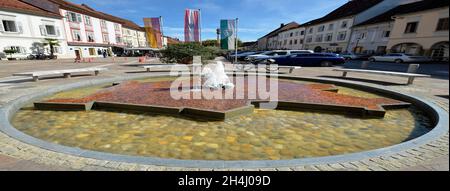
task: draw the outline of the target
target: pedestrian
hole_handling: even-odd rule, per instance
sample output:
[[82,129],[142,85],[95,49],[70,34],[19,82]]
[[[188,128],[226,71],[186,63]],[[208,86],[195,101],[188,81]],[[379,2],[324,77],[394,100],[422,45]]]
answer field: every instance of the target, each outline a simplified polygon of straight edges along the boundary
[[106,50],[103,50],[103,57],[106,58],[107,56]]

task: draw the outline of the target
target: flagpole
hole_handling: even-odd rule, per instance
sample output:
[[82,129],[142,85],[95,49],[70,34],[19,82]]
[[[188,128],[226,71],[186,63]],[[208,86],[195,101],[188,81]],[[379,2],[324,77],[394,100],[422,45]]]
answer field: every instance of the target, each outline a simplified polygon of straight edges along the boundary
[[161,40],[161,46],[163,46],[159,48],[162,48],[164,47],[164,40],[163,25],[163,20],[161,15],[160,18],[160,28],[161,38],[160,36]]
[[237,61],[238,46],[238,33],[237,35],[238,29],[238,18],[236,18],[235,34],[235,63],[237,63],[238,59]]
[[197,9],[199,10],[199,20],[198,18],[199,26],[199,33],[200,45],[202,45],[202,34],[200,33],[202,33],[201,29],[202,31],[201,20],[201,9]]

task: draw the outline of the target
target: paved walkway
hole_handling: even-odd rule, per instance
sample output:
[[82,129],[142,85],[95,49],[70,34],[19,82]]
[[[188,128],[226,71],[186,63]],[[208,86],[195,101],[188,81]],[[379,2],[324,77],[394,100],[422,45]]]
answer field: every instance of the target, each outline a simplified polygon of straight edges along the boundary
[[[0,62],[0,106],[17,98],[30,93],[44,90],[53,86],[90,79],[109,78],[120,75],[139,75],[143,69],[121,65],[128,63],[137,63],[136,57],[121,61],[103,60],[99,62],[79,64],[67,63],[56,64],[51,62],[37,63],[10,63]],[[31,145],[25,144],[0,133],[0,170],[108,170],[185,170],[200,171],[223,170],[219,169],[180,168],[132,164],[76,157],[41,149]],[[449,139],[448,134],[436,140],[408,151],[377,158],[372,158],[361,161],[350,161],[342,163],[321,165],[301,166],[282,168],[254,169],[224,169],[228,170],[274,170],[289,171],[306,170],[310,171],[323,170],[435,170],[449,171]],[[398,91],[416,95],[427,99],[442,107],[448,112],[449,104],[448,96],[449,92],[449,81],[436,78],[426,79],[418,79],[413,86],[405,86],[399,83],[407,82],[405,78],[359,74],[350,74],[351,80],[363,81],[369,84],[379,84]],[[80,76],[69,79],[59,78],[51,78],[36,82],[25,80],[11,80],[11,73],[30,71],[36,70],[36,65],[40,65],[38,70],[70,68],[77,68],[89,66],[101,66],[99,65],[112,64],[107,66],[110,70],[97,77],[89,76]],[[332,71],[332,68],[304,68],[297,71],[292,75],[300,76],[340,78],[341,73]]]

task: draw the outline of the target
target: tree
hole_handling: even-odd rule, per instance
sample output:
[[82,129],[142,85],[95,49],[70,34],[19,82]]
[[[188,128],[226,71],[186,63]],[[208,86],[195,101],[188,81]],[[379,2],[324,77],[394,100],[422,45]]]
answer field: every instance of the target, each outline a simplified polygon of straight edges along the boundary
[[174,63],[191,64],[193,56],[201,56],[203,61],[205,62],[208,60],[213,60],[214,58],[223,54],[219,48],[215,47],[206,47],[197,43],[193,42],[191,43],[171,44],[165,49],[161,51],[162,56],[160,58],[162,62],[167,63]]
[[218,47],[219,44],[218,44],[217,40],[204,40],[206,41],[202,41],[202,45],[206,47]]
[[55,46],[59,46],[59,41],[56,39],[54,39],[46,38],[44,43],[42,44],[45,46],[49,46],[50,48],[50,57],[53,58],[54,58],[54,48]]
[[11,49],[4,49],[4,53],[9,54],[11,59],[12,59],[12,54],[17,53],[17,50]]

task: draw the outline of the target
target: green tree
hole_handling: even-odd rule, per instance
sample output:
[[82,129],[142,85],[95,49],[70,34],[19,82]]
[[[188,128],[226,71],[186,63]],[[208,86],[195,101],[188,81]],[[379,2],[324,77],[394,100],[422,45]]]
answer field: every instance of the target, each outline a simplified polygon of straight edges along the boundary
[[43,44],[43,46],[49,46],[50,48],[50,57],[53,58],[54,58],[54,47],[56,46],[60,46],[59,41],[57,39],[53,39],[48,38],[44,39],[46,41]]
[[218,47],[219,44],[218,44],[217,40],[204,40],[206,41],[202,41],[202,45],[208,47]]
[[161,61],[165,63],[175,63],[188,64],[192,64],[193,56],[202,56],[202,61],[213,60],[218,56],[222,55],[222,51],[217,47],[206,47],[197,43],[182,43],[178,44],[174,44],[170,45],[165,49],[161,51]]
[[17,53],[17,50],[11,49],[4,49],[4,53],[9,54],[11,59],[12,59],[12,54]]

